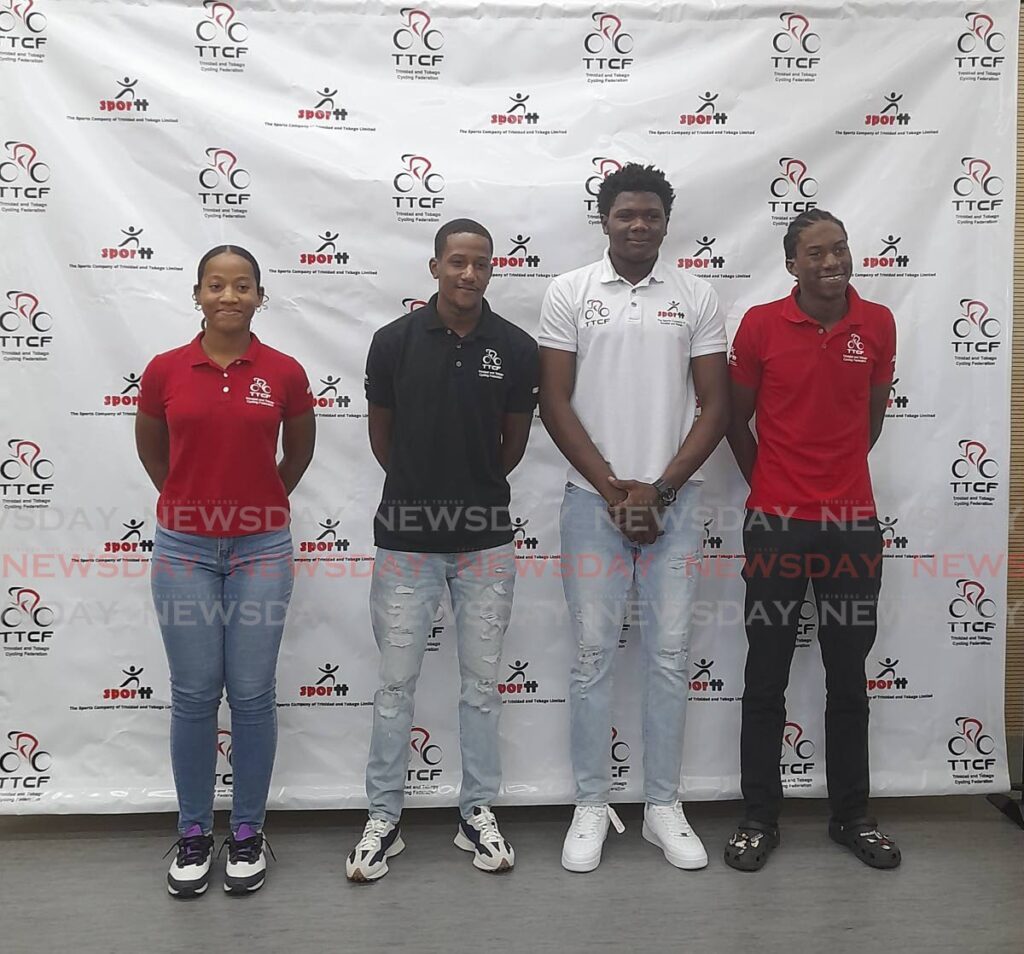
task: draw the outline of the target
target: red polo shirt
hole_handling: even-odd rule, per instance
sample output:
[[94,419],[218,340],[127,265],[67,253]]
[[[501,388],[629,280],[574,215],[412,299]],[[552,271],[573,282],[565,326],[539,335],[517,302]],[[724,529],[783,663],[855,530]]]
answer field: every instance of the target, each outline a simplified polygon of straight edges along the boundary
[[246,354],[222,369],[203,352],[198,335],[191,343],[152,358],[141,379],[139,411],[167,422],[170,445],[169,472],[158,501],[157,520],[166,529],[206,536],[237,536],[282,529],[289,525],[289,502],[277,469],[278,437],[282,421],[312,409],[313,399],[305,372],[296,360],[263,344],[253,334]]
[[798,308],[795,290],[785,299],[753,307],[744,315],[730,351],[729,362],[733,381],[757,391],[755,427],[759,444],[747,508],[815,521],[831,517],[845,521],[876,514],[868,466],[870,387],[892,383],[897,342],[893,314],[885,307],[862,299],[851,286],[847,291],[848,313],[829,332]]

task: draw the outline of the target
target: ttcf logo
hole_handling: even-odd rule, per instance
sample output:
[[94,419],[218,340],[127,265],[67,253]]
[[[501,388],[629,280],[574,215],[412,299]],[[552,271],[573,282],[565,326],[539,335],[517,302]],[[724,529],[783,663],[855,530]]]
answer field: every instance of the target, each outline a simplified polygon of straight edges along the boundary
[[[6,159],[0,159],[0,198],[19,199],[40,199],[49,194],[50,189],[42,186],[50,179],[50,168],[46,163],[38,159],[38,152],[30,143],[15,140],[5,141]],[[16,182],[23,183],[18,185],[11,185]]]
[[[962,440],[958,442],[962,453],[951,465],[951,474],[956,479],[950,482],[953,493],[968,493],[985,494],[993,492],[998,486],[998,482],[994,479],[999,473],[998,463],[989,455],[985,445],[976,440]],[[964,479],[973,475],[973,480]]]
[[[47,19],[43,13],[33,9],[36,0],[5,0],[6,9],[0,10],[0,47],[31,49],[39,49],[46,44],[47,38],[39,35],[46,29]],[[7,35],[12,33],[20,22],[30,35],[26,36]]]
[[590,197],[585,201],[586,207],[590,212],[597,208],[597,198],[602,183],[607,176],[621,169],[621,164],[617,160],[605,157],[594,157],[592,161],[595,171],[585,182],[585,190]]
[[[955,179],[952,187],[956,197],[952,204],[957,211],[970,213],[995,211],[1003,204],[1003,199],[994,198],[1003,192],[1004,183],[1002,178],[992,174],[992,165],[981,157],[962,157],[961,162],[964,174]],[[983,196],[980,198],[966,198],[969,196]]]
[[953,334],[957,340],[951,342],[955,353],[961,354],[980,353],[991,353],[998,349],[1000,344],[1001,323],[996,318],[991,316],[987,305],[980,300],[966,298],[960,300],[962,311],[961,316],[954,321],[952,328]]
[[[427,157],[412,154],[403,154],[401,158],[405,167],[395,176],[393,183],[395,191],[402,194],[393,197],[397,208],[421,208],[428,209],[437,208],[444,202],[444,198],[437,194],[445,189],[445,180],[440,173],[432,172],[433,164]],[[420,197],[406,195],[418,187],[429,195]]]
[[42,774],[49,770],[52,764],[52,758],[49,752],[41,749],[39,741],[34,735],[23,731],[12,731],[7,734],[8,749],[0,753],[0,790],[20,790],[38,789],[52,780],[50,776]]
[[51,608],[43,604],[39,593],[32,588],[15,586],[8,589],[9,603],[0,613],[0,633],[4,646],[15,644],[43,645],[55,635],[52,627],[55,621],[55,613]]
[[582,60],[586,69],[603,70],[624,70],[633,63],[633,59],[627,55],[633,51],[634,42],[632,35],[622,30],[622,20],[612,13],[599,12],[592,15],[595,26],[594,30],[585,36],[583,45],[587,54]]
[[208,165],[199,172],[199,183],[204,191],[198,193],[204,206],[241,206],[251,198],[251,194],[242,191],[251,185],[251,177],[247,169],[239,167],[237,157],[229,150],[212,146],[206,150]]
[[996,31],[993,17],[979,12],[970,12],[965,16],[968,26],[967,30],[958,37],[957,44],[959,55],[955,57],[958,68],[971,67],[994,68],[1003,63],[1005,58],[994,54],[1000,53],[1005,49],[1006,39],[1003,33]]
[[[808,775],[814,768],[815,763],[811,760],[815,753],[814,743],[804,735],[804,731],[798,723],[792,722],[786,722],[784,726],[780,769],[781,775]],[[786,761],[787,755],[797,761]]]
[[611,730],[611,746],[610,750],[611,762],[611,778],[623,778],[629,774],[630,767],[629,763],[630,753],[630,747],[627,742],[620,738],[617,728],[613,726]]
[[0,313],[0,347],[15,347],[42,348],[53,342],[53,336],[47,333],[52,330],[53,320],[49,313],[39,307],[40,303],[38,298],[30,292],[18,290],[11,290],[6,293],[8,307]]
[[[443,55],[436,53],[444,44],[443,34],[435,28],[431,27],[431,17],[425,11],[415,8],[403,8],[400,12],[405,19],[402,27],[395,31],[392,39],[394,47],[402,52],[391,54],[397,66],[414,66],[431,67],[438,66],[444,59]],[[411,53],[403,52],[416,47],[430,52]]]
[[952,758],[946,759],[952,771],[987,771],[995,765],[995,759],[991,757],[994,752],[996,743],[992,736],[984,733],[981,721],[973,717],[961,716],[954,719],[958,730],[947,742],[947,749]]
[[42,456],[40,446],[31,440],[16,438],[8,441],[10,456],[0,462],[0,495],[42,497],[53,490],[54,484],[47,481],[54,476],[54,466],[52,461]]
[[430,742],[430,733],[426,728],[415,726],[411,729],[410,747],[426,768],[408,768],[407,773],[407,781],[434,781],[442,775],[442,769],[437,767],[441,762],[443,755],[442,749],[439,745]]
[[771,60],[775,69],[799,69],[806,70],[813,69],[820,61],[820,57],[813,56],[821,50],[821,37],[810,29],[810,23],[806,17],[798,13],[786,12],[779,15],[784,28],[773,36],[772,45],[777,54],[797,54],[795,55],[774,55]]
[[317,668],[321,675],[315,684],[304,685],[300,687],[299,695],[304,698],[323,697],[342,697],[347,696],[349,689],[348,685],[337,681],[337,675],[339,668],[339,664],[332,664],[328,662]]
[[[234,8],[223,0],[204,0],[206,19],[200,20],[195,29],[195,34],[202,43],[194,45],[200,58],[204,57],[240,60],[248,51],[247,47],[239,45],[245,41],[248,36],[248,27],[238,20]],[[220,38],[220,45],[210,42]],[[230,45],[225,45],[225,41],[229,41]]]
[[949,624],[950,632],[954,634],[981,633],[989,633],[995,630],[996,624],[992,620],[996,613],[996,603],[985,595],[986,589],[982,583],[969,579],[956,580],[957,594],[949,605],[949,614],[952,619]]
[[816,207],[816,202],[811,201],[790,200],[787,196],[798,196],[805,200],[809,200],[818,193],[818,181],[807,174],[807,165],[800,159],[793,157],[781,157],[778,162],[782,173],[770,182],[770,192],[773,198],[769,203],[770,209],[774,212],[790,213],[794,214],[806,211]]

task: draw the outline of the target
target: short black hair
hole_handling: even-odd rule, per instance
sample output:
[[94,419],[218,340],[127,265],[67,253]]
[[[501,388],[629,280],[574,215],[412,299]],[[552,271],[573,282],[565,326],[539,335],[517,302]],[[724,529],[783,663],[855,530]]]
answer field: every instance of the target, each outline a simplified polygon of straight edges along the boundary
[[849,238],[844,223],[831,213],[823,209],[813,208],[796,216],[789,224],[783,240],[785,257],[787,261],[791,261],[795,258],[799,234],[805,229],[814,224],[821,221],[829,221],[839,226],[845,237]]
[[201,285],[205,268],[209,260],[221,254],[235,254],[247,260],[252,267],[257,286],[261,286],[261,274],[260,267],[254,255],[246,249],[237,245],[221,245],[211,249],[203,255],[199,262],[197,270],[197,285]]
[[494,245],[492,237],[488,230],[477,221],[467,218],[457,218],[446,223],[440,227],[435,236],[434,243],[434,257],[441,260],[448,235],[466,233],[479,235],[487,239],[491,252],[493,256]]
[[606,177],[600,185],[597,200],[599,213],[608,216],[615,199],[621,192],[648,192],[657,194],[661,200],[667,221],[670,216],[674,197],[674,191],[663,171],[651,165],[645,166],[631,161]]

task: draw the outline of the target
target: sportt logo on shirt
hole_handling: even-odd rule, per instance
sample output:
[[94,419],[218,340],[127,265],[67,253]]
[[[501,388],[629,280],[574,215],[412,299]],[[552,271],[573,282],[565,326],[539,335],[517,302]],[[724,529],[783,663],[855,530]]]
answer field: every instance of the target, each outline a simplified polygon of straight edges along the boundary
[[999,466],[996,460],[990,455],[986,445],[979,441],[971,439],[965,439],[958,442],[960,452],[951,465],[951,474],[954,479],[950,483],[954,506],[993,506],[995,493],[999,486],[998,480]]
[[44,656],[50,652],[50,641],[54,638],[56,614],[53,609],[44,602],[37,589],[25,586],[14,586],[7,589],[8,602],[0,612],[0,631],[5,657]]
[[444,37],[441,31],[432,25],[432,19],[426,11],[418,8],[407,7],[401,9],[402,25],[392,34],[392,44],[397,52],[391,53],[395,66],[396,78],[408,81],[434,81],[440,78],[440,67],[444,60],[444,55],[438,52],[444,46]]
[[6,733],[7,750],[0,751],[0,798],[5,801],[38,798],[40,790],[51,781],[51,777],[45,774],[52,766],[53,761],[50,753],[42,748],[39,740],[34,734],[24,731],[17,730]]
[[772,198],[768,201],[774,225],[787,225],[796,214],[815,208],[817,203],[810,200],[818,194],[819,185],[817,179],[808,174],[808,165],[797,157],[781,157],[778,161],[781,172],[771,180],[769,188]]
[[779,18],[783,27],[771,37],[773,54],[771,60],[776,82],[811,82],[817,78],[816,69],[822,60],[818,55],[823,44],[820,35],[813,30],[807,17],[797,12],[783,12]]
[[974,298],[964,298],[960,300],[961,314],[953,321],[951,346],[953,350],[955,365],[965,367],[981,367],[995,365],[997,358],[996,353],[1001,344],[1001,322],[991,314],[988,305],[981,300]]
[[234,8],[223,0],[204,0],[205,17],[198,22],[195,28],[195,35],[201,42],[195,45],[202,70],[237,72],[244,70],[242,59],[248,52],[248,47],[240,45],[246,41],[249,35],[248,27],[239,18]]
[[496,350],[492,349],[485,349],[484,353],[481,360],[481,366],[477,373],[479,377],[497,380],[502,380],[504,376],[502,369],[502,361]]
[[629,56],[634,50],[634,37],[623,28],[622,20],[614,14],[605,12],[592,13],[593,29],[584,36],[583,44],[586,55],[582,59],[588,83],[626,82],[629,78],[628,70],[635,60]]
[[861,336],[855,332],[851,332],[846,345],[846,350],[842,357],[844,362],[861,364],[867,363],[868,359],[865,353],[863,342]]
[[9,140],[4,143],[4,152],[0,159],[0,212],[46,212],[46,199],[51,190],[45,183],[49,182],[51,174],[50,166],[40,158],[37,149],[27,141]]
[[681,309],[680,302],[672,300],[666,303],[664,307],[658,310],[657,315],[658,323],[662,325],[681,327],[685,325],[685,314]]
[[271,387],[265,379],[254,376],[249,388],[249,393],[245,400],[245,404],[267,407],[274,407],[275,405],[271,391]]
[[955,594],[949,605],[948,612],[950,618],[948,624],[951,637],[951,644],[955,646],[987,646],[992,644],[996,627],[995,617],[997,612],[996,602],[986,595],[986,587],[978,580],[963,578],[957,580]]
[[45,55],[42,51],[48,40],[43,34],[47,25],[47,18],[39,8],[38,0],[4,0],[4,9],[0,9],[0,62],[9,62],[38,63],[43,62]]
[[996,29],[996,24],[991,16],[982,12],[970,12],[965,15],[966,29],[957,38],[955,59],[960,81],[992,81],[1000,78],[1005,57],[1000,55],[1005,50],[1006,38],[1004,34]]
[[951,758],[946,759],[954,778],[959,785],[969,782],[991,781],[992,777],[990,770],[994,767],[996,760],[993,756],[996,748],[995,738],[984,731],[984,725],[978,718],[970,716],[959,716],[955,719],[956,731],[947,741],[946,749]]

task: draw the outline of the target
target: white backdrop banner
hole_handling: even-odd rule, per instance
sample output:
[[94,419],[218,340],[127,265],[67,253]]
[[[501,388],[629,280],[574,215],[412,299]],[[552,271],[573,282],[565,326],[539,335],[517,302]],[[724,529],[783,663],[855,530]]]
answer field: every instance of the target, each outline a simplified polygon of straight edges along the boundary
[[[781,240],[787,221],[816,204],[845,219],[854,252],[856,288],[896,313],[900,351],[888,418],[871,463],[886,543],[879,638],[869,660],[873,792],[888,795],[999,790],[1008,786],[1003,714],[1018,4],[1009,0],[904,0],[562,4],[437,2],[418,9],[388,2],[0,0],[0,396],[0,525],[3,533],[0,812],[99,812],[173,809],[175,803],[168,756],[169,678],[147,583],[156,496],[136,458],[131,427],[141,371],[152,355],[185,343],[198,329],[190,298],[196,260],[214,243],[242,243],[260,258],[271,306],[254,323],[263,340],[301,360],[318,396],[317,457],[292,501],[297,578],[278,673],[280,741],[270,806],[302,808],[364,806],[363,778],[378,665],[367,609],[374,513],[383,480],[367,445],[362,369],[373,331],[429,297],[432,235],[442,221],[468,215],[485,223],[497,241],[489,302],[532,334],[548,280],[603,253],[595,196],[602,178],[626,161],[653,162],[666,171],[678,195],[663,256],[716,286],[731,335],[746,308],[788,292]],[[572,645],[561,587],[557,519],[565,465],[537,420],[525,459],[512,478],[520,579],[503,661],[503,802],[571,802],[566,701]],[[741,479],[724,444],[709,461],[704,495],[705,551],[693,639],[683,790],[691,798],[736,797],[742,680]],[[408,783],[409,805],[454,804],[459,786],[458,683],[450,607],[439,606],[418,690]],[[824,795],[823,679],[812,603],[806,602],[793,670],[781,764],[787,795]],[[617,801],[641,798],[637,630],[627,618],[617,672],[615,729],[608,748]],[[218,805],[231,785],[231,730],[226,708],[219,724]]]

